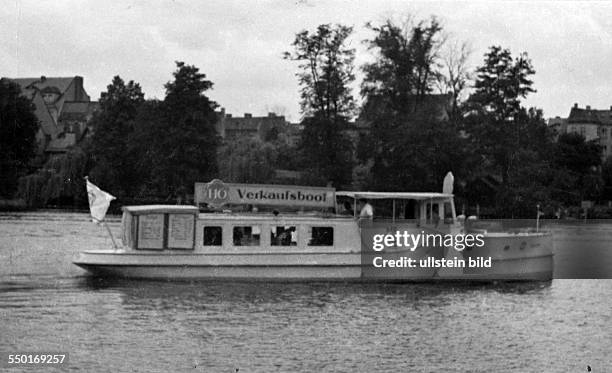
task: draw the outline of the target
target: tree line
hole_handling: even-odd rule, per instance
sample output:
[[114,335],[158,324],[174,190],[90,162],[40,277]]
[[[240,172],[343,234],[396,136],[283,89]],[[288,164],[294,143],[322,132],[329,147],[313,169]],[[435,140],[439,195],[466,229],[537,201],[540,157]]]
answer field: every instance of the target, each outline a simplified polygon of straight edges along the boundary
[[[541,109],[524,107],[523,101],[534,89],[533,85],[534,67],[526,52],[514,56],[508,48],[492,45],[485,54],[481,65],[473,71],[468,68],[469,49],[467,44],[451,40],[436,17],[423,20],[387,21],[377,25],[370,23],[366,26],[374,36],[364,41],[375,60],[360,67],[365,76],[360,86],[361,106],[357,108],[349,86],[354,80],[354,50],[348,47],[352,28],[341,25],[322,25],[312,32],[304,31],[296,35],[292,52],[285,53],[285,58],[299,62],[298,79],[302,88],[301,97],[304,130],[298,153],[309,156],[308,168],[301,168],[319,179],[344,188],[398,191],[439,191],[445,174],[451,170],[455,176],[457,194],[462,205],[474,207],[478,205],[485,207],[490,216],[507,217],[534,217],[537,204],[551,215],[566,207],[579,205],[581,200],[608,200],[612,199],[611,158],[602,164],[600,147],[596,141],[587,141],[578,134],[556,134],[547,126]],[[369,128],[354,142],[347,137],[351,116],[355,116]]]
[[[217,104],[205,95],[214,86],[198,68],[178,61],[164,98],[146,100],[139,84],[116,76],[99,99],[100,107],[91,121],[92,135],[65,155],[52,157],[43,168],[26,176],[26,162],[32,154],[33,128],[31,102],[9,99],[19,88],[3,80],[0,93],[2,97],[1,130],[12,136],[2,136],[11,152],[3,153],[1,194],[7,196],[15,191],[32,205],[87,203],[81,177],[88,174],[91,180],[116,195],[121,202],[185,201],[196,182],[220,177],[227,182],[270,182],[277,168],[299,171],[304,175],[299,182],[311,185],[331,185],[339,189],[360,189],[398,191],[439,191],[446,171],[455,173],[456,193],[464,205],[487,207],[493,216],[532,217],[537,203],[551,211],[579,204],[581,200],[612,200],[612,160],[601,163],[601,148],[577,134],[556,134],[547,127],[541,109],[524,107],[522,102],[533,90],[534,67],[526,52],[515,55],[502,46],[491,46],[477,69],[468,69],[469,50],[467,43],[453,41],[435,17],[422,20],[386,21],[380,24],[367,23],[372,37],[364,41],[373,59],[362,66],[355,67],[355,49],[351,47],[352,26],[325,24],[298,33],[283,59],[297,62],[297,77],[300,87],[301,131],[296,145],[284,130],[263,139],[247,138],[222,141],[215,129]],[[360,105],[351,89],[357,67],[365,76],[359,87]]]

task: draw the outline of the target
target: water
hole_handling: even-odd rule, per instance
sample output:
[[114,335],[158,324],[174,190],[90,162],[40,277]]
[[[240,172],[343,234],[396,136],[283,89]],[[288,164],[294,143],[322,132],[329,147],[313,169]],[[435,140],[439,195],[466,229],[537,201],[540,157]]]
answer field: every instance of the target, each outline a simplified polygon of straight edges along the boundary
[[[196,283],[104,281],[92,279],[71,263],[71,258],[82,249],[109,248],[112,244],[104,228],[91,224],[84,213],[40,213],[0,214],[0,352],[43,351],[64,351],[70,354],[68,371],[205,372],[305,372],[318,371],[519,372],[585,372],[588,364],[595,372],[612,371],[612,280],[555,280],[543,283],[475,285],[457,284],[410,284],[396,285],[370,284]],[[572,237],[590,230],[583,227],[563,227],[556,244],[572,243]],[[612,234],[612,226],[601,225],[604,238]],[[114,219],[109,226],[119,236],[119,220]]]

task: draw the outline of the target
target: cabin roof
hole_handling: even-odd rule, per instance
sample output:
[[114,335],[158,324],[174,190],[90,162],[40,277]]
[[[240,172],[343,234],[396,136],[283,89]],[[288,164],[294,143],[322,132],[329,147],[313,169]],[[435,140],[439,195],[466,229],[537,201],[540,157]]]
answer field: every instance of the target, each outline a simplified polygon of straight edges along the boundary
[[441,193],[434,193],[412,192],[367,192],[345,191],[338,191],[335,196],[342,196],[354,198],[375,199],[409,199],[416,200],[439,199],[448,199],[453,198],[453,194]]
[[199,212],[198,207],[189,205],[143,205],[141,206],[123,206],[121,210],[129,212],[133,214],[156,213],[191,213],[195,214]]
[[210,213],[208,212],[199,214],[199,220],[233,220],[242,222],[251,221],[258,221],[265,220],[282,224],[312,222],[320,222],[343,221],[341,220],[352,221],[356,219],[351,215],[325,214],[300,214],[292,213],[288,214],[284,213],[277,215],[270,213],[245,213],[241,212],[231,213]]

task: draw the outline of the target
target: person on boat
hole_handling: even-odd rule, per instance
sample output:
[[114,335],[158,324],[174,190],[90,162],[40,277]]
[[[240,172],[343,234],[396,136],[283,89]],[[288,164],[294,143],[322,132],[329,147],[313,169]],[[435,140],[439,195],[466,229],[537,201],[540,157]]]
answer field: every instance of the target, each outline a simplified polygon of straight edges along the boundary
[[365,199],[359,199],[359,203],[360,215],[359,214],[360,219],[373,219],[374,214],[372,205]]
[[343,204],[343,209],[342,214],[344,215],[348,215],[352,216],[354,215],[353,208],[350,202],[348,201],[344,201]]

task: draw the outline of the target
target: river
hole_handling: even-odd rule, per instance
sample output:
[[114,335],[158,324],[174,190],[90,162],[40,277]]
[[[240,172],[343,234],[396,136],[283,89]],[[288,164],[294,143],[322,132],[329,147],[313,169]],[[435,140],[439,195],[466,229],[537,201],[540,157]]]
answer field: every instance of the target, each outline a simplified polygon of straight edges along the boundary
[[[586,372],[589,364],[595,372],[612,371],[612,280],[556,279],[550,282],[499,284],[427,283],[421,284],[299,283],[251,283],[128,281],[104,281],[91,278],[81,269],[71,264],[72,257],[80,250],[112,247],[106,230],[90,222],[86,214],[59,212],[0,213],[0,353],[16,353],[27,351],[60,351],[69,353],[69,361],[63,369],[76,372],[243,372],[384,371],[407,372]],[[593,226],[571,225],[556,228],[556,247],[567,247],[592,236],[596,229],[600,247],[611,246],[612,223]],[[577,258],[567,250],[555,257],[562,263]],[[110,227],[118,238],[120,229],[118,217],[110,217]],[[13,367],[8,372],[33,371],[38,369]]]

